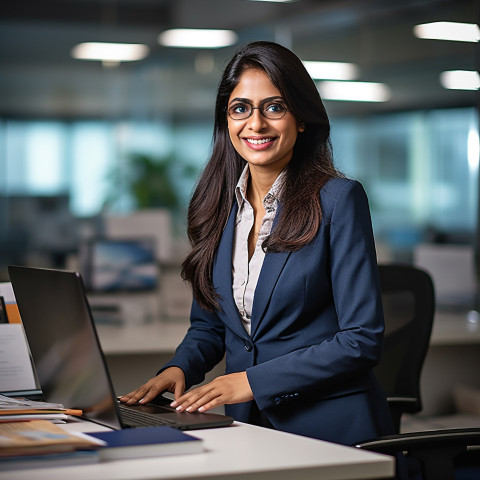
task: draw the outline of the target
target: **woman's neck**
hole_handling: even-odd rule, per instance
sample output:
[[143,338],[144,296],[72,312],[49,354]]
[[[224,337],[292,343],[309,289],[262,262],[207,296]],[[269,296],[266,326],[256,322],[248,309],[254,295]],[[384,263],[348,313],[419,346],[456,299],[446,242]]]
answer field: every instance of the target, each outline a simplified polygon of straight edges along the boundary
[[247,198],[252,205],[257,205],[262,203],[276,179],[280,173],[280,171],[273,171],[271,170],[267,171],[250,167],[250,175],[247,190]]

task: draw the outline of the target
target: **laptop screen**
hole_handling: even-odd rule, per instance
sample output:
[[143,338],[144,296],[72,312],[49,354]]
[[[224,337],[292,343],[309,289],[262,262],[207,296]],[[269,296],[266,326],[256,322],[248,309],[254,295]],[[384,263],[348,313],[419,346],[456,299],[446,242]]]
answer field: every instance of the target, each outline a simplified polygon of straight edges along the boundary
[[9,271],[21,317],[29,344],[40,384],[46,401],[61,404],[68,408],[78,408],[84,410],[85,417],[114,428],[120,428],[111,382],[95,329],[92,323],[88,304],[85,297],[82,279],[78,273],[10,266]]

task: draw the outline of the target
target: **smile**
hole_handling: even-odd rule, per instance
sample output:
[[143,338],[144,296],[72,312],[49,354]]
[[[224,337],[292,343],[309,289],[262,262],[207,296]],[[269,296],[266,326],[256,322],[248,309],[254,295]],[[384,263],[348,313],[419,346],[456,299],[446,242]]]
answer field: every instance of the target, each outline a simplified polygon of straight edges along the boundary
[[273,139],[274,138],[270,138],[256,139],[246,138],[246,141],[251,144],[256,145],[264,144],[272,141]]

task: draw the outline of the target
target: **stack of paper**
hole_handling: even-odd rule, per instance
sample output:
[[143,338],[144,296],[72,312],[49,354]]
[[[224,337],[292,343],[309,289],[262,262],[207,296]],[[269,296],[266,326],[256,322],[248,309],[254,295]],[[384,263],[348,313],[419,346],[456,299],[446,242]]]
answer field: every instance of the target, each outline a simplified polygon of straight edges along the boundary
[[68,415],[82,415],[82,410],[66,409],[63,405],[50,403],[33,401],[25,399],[16,399],[0,395],[0,423],[10,421],[14,421],[30,419],[38,419],[62,421],[68,418]]

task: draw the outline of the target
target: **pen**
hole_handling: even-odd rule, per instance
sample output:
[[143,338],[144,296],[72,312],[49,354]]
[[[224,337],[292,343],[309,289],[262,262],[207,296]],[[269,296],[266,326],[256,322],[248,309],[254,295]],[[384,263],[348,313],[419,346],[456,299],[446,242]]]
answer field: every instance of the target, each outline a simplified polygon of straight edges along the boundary
[[68,415],[79,416],[83,415],[83,411],[78,409],[66,409],[62,412]]

